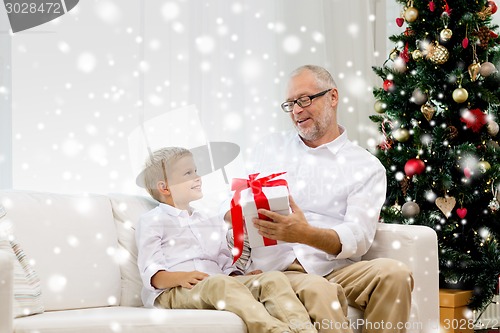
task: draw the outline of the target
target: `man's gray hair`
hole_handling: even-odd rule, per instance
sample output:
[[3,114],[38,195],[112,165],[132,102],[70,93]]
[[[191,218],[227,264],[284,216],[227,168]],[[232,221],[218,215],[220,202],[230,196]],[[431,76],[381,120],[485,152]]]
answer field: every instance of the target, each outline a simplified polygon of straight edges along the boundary
[[145,167],[144,176],[144,183],[148,192],[154,199],[159,200],[158,196],[157,185],[158,181],[167,181],[166,177],[167,171],[172,165],[174,163],[183,157],[192,155],[192,153],[187,149],[180,147],[166,147],[155,151],[146,159],[144,169]]
[[290,75],[290,79],[298,75],[305,71],[308,71],[312,73],[316,79],[319,89],[326,89],[333,88],[337,87],[336,83],[333,78],[331,74],[324,68],[320,66],[314,65],[305,65],[295,69]]

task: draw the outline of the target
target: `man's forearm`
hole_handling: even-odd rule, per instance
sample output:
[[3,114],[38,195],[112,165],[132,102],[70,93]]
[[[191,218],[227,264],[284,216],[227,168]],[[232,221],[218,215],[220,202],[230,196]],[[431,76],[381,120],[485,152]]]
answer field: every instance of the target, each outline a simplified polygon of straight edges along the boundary
[[339,237],[336,231],[331,229],[326,229],[309,226],[304,234],[303,242],[302,243],[316,248],[324,251],[327,253],[334,255],[338,255],[342,249],[342,245]]

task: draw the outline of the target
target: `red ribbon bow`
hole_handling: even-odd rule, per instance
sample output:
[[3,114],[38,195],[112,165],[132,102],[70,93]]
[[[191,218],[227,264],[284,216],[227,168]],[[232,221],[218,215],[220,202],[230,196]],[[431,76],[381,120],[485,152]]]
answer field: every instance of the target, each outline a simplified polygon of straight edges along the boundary
[[[234,244],[234,248],[238,250],[238,253],[234,256],[233,263],[237,261],[241,255],[243,249],[244,239],[243,214],[241,205],[239,203],[241,195],[241,191],[251,187],[257,209],[263,208],[264,209],[270,210],[269,202],[262,189],[263,187],[288,186],[286,180],[280,179],[272,180],[272,179],[284,174],[285,172],[270,175],[262,178],[256,179],[259,173],[249,175],[249,179],[234,178],[232,181],[231,190],[235,191],[235,192],[231,201],[231,213],[233,230]],[[276,240],[272,240],[264,237],[264,244],[267,246],[277,244]],[[266,220],[271,220],[267,217],[258,213],[259,219]]]

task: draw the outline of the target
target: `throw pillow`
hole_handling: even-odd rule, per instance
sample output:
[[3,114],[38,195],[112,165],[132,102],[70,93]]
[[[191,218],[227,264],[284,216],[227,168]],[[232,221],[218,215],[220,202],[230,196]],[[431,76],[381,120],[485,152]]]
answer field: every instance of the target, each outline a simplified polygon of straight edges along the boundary
[[16,258],[14,265],[14,275],[13,286],[14,292],[13,313],[15,318],[41,313],[45,310],[44,309],[41,298],[41,291],[40,280],[33,268],[30,264],[28,259],[18,242],[11,234],[8,238],[0,238],[0,251],[6,251],[12,253]]

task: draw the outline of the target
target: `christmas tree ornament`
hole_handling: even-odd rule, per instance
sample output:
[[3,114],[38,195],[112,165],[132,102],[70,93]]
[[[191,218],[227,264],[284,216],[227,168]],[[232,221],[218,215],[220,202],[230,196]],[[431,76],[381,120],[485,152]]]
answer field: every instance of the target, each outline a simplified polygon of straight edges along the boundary
[[399,55],[399,52],[397,48],[392,49],[389,55],[389,58],[394,61]]
[[465,167],[464,170],[464,174],[467,179],[470,179],[472,175],[472,173],[470,169],[471,168]]
[[420,88],[415,88],[412,93],[412,97],[409,100],[418,105],[422,105],[427,102],[428,98],[427,94],[426,94],[419,89]]
[[454,126],[448,126],[446,129],[447,137],[450,141],[451,140],[455,139],[458,135],[458,129]]
[[414,7],[413,6],[413,1],[409,1],[408,3],[408,7],[405,9],[404,13],[404,17],[406,21],[410,23],[416,21],[418,17],[419,13],[417,9]]
[[490,30],[488,27],[484,26],[481,26],[475,33],[475,34],[479,39],[479,43],[478,45],[483,48],[487,48],[489,43],[490,38],[491,38],[490,34]]
[[456,204],[456,199],[453,197],[446,196],[444,197],[440,197],[436,198],[435,203],[436,205],[439,209],[445,216],[447,218],[450,216]]
[[467,209],[462,207],[463,208],[458,208],[456,211],[457,215],[462,219],[464,219],[467,214]]
[[473,130],[473,132],[479,132],[483,126],[487,124],[487,115],[482,112],[481,110],[476,108],[471,110],[465,109],[462,113],[462,115],[460,119],[461,121],[462,122],[466,124],[466,127]]
[[412,52],[412,56],[413,60],[417,61],[418,60],[422,59],[423,58],[423,54],[421,50],[417,49]]
[[386,108],[386,104],[379,100],[377,100],[374,105],[374,110],[378,113],[384,113]]
[[436,40],[434,44],[429,44],[429,46],[427,50],[426,58],[430,60],[432,62],[439,65],[446,63],[446,62],[449,58],[449,52],[445,47],[441,45],[440,45]]
[[454,101],[458,103],[462,103],[465,102],[468,98],[468,91],[460,86],[453,91],[452,96]]
[[487,77],[497,72],[497,69],[493,63],[489,62],[485,62],[481,64],[480,72],[479,72],[481,76],[486,77]]
[[383,89],[386,91],[393,91],[395,89],[394,84],[392,80],[386,80],[388,79],[384,80],[383,85]]
[[440,32],[440,38],[442,42],[446,42],[450,40],[451,39],[453,34],[451,29],[450,29],[446,27]]
[[465,50],[468,46],[469,44],[469,40],[466,36],[462,41],[462,46]]
[[500,210],[500,200],[498,194],[498,188],[495,188],[494,183],[495,182],[492,182],[491,189],[493,197],[493,199],[489,202],[488,206],[491,211],[495,213],[496,212]]
[[424,172],[425,168],[425,164],[422,160],[415,158],[414,158],[407,161],[404,167],[405,174],[409,177],[413,177],[414,175],[418,175]]
[[403,128],[400,128],[393,131],[392,130],[392,135],[395,140],[399,142],[406,142],[410,138],[410,134],[408,130]]
[[402,73],[406,72],[407,68],[406,62],[401,55],[394,60],[393,68],[396,72],[401,73]]
[[480,161],[479,163],[478,161],[477,167],[481,173],[485,173],[491,169],[491,166],[489,162],[485,161]]
[[401,206],[397,203],[399,202],[395,202],[395,204],[391,206],[391,209],[394,213],[399,214],[397,213],[401,212]]
[[407,218],[411,218],[417,216],[420,212],[420,208],[418,204],[410,201],[411,202],[406,202],[402,207],[401,211],[403,216]]
[[487,124],[487,130],[488,134],[492,137],[495,137],[499,132],[499,124],[492,120],[489,120]]
[[497,6],[495,2],[491,0],[490,0],[488,1],[487,2],[487,7],[490,9],[491,13],[491,14],[495,14],[497,11]]
[[409,189],[410,185],[410,179],[407,177],[403,177],[403,178],[400,182],[401,189],[403,196],[405,196],[406,197],[408,189]]
[[430,122],[434,115],[436,111],[436,109],[434,105],[428,102],[427,103],[421,106],[421,111],[424,116],[426,119],[426,120]]
[[430,11],[433,12],[434,12],[436,7],[435,2],[431,0],[428,5]]
[[475,59],[472,64],[468,66],[468,72],[470,76],[472,82],[476,81],[479,73],[480,73],[481,66]]
[[399,26],[397,27],[402,27],[402,26],[404,23],[404,18],[398,17],[400,18],[396,18],[396,24]]

